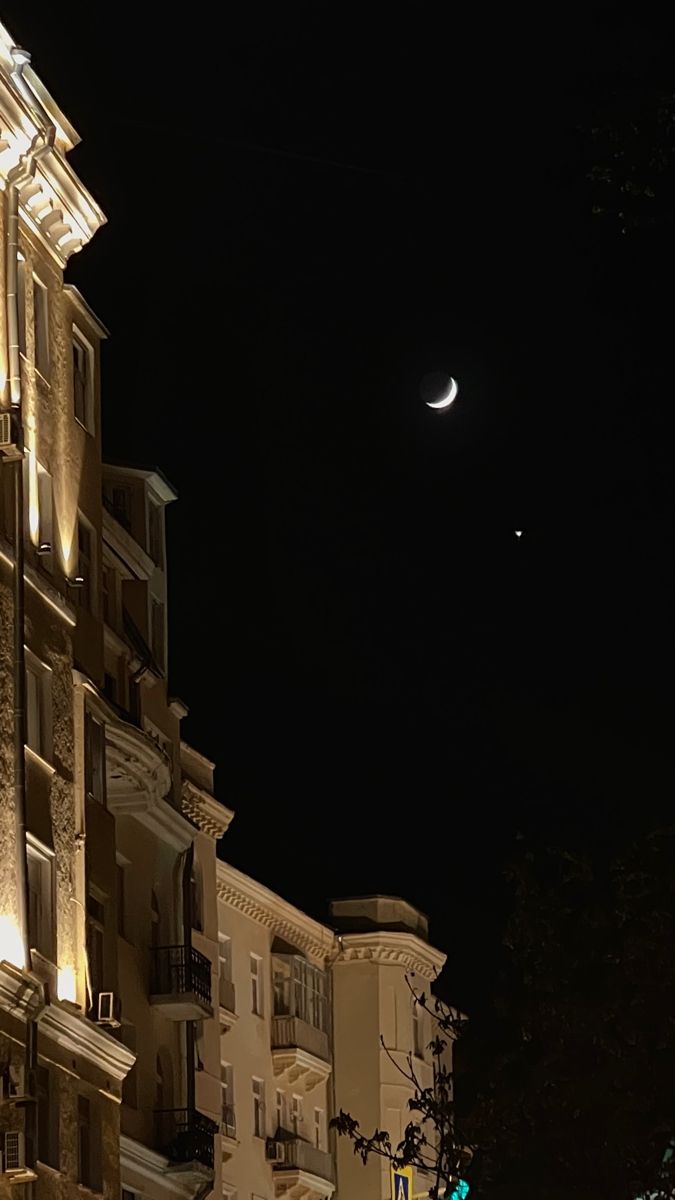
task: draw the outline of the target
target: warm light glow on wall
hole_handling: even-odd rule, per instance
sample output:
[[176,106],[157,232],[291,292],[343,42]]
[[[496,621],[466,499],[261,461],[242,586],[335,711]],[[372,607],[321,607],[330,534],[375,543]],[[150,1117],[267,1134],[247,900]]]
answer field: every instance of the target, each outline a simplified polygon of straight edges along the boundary
[[0,961],[7,961],[23,970],[26,966],[24,949],[22,940],[16,920],[12,916],[6,915],[0,915]]
[[58,968],[58,975],[57,990],[59,1000],[71,1001],[75,1003],[77,998],[76,977],[74,966],[64,966]]
[[28,501],[29,524],[30,536],[33,544],[37,545],[39,540],[40,525],[38,471],[37,459],[34,453],[28,451]]

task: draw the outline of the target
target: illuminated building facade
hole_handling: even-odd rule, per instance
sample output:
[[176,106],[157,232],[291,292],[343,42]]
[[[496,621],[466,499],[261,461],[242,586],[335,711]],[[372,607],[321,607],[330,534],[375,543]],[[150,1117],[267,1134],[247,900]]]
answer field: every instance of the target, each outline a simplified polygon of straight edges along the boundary
[[41,1196],[144,1194],[189,1197],[219,1189],[220,1163],[214,1156],[220,1104],[219,1022],[212,995],[212,974],[217,968],[215,846],[232,816],[212,796],[212,766],[182,742],[179,725],[187,709],[168,694],[164,513],[176,494],[158,471],[102,466],[99,351],[106,330],[64,275],[70,255],[84,247],[106,218],[67,161],[77,135],[6,30],[0,26],[0,276],[3,280],[0,328],[0,1190],[30,1182]]
[[64,274],[70,256],[84,247],[106,219],[67,161],[77,135],[6,30],[0,25],[0,672],[0,1193],[30,1183],[38,1199],[204,1200],[211,1194],[231,1200],[328,1200],[334,1194],[376,1200],[388,1196],[388,1178],[379,1164],[363,1169],[328,1129],[331,1115],[344,1107],[368,1127],[404,1128],[408,1096],[379,1045],[380,1032],[393,1055],[415,1054],[423,1079],[431,1079],[425,1047],[431,1033],[415,1017],[405,972],[431,981],[444,958],[427,944],[425,918],[401,901],[381,898],[335,903],[331,920],[341,933],[313,920],[215,855],[233,813],[214,798],[213,765],[181,739],[181,722],[188,710],[168,689],[165,511],[177,495],[159,470],[102,461],[100,360],[105,328]]

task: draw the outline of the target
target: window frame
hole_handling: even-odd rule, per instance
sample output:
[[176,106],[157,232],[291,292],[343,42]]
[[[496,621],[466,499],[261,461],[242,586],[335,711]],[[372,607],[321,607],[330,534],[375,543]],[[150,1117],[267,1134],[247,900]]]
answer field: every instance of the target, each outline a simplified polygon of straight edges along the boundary
[[253,1128],[254,1136],[263,1139],[266,1137],[265,1097],[265,1081],[261,1077],[253,1076],[252,1081],[253,1115]]
[[251,1003],[251,1012],[258,1017],[264,1017],[264,994],[262,965],[263,961],[262,957],[251,951],[249,957],[250,965]]
[[[28,871],[28,915],[30,948],[46,961],[51,963],[55,962],[56,937],[55,922],[55,857],[53,852],[30,833],[26,833],[26,848]],[[32,890],[31,883],[31,863],[37,864],[40,877],[38,893],[40,907],[38,917],[39,928],[35,937],[35,930],[30,931],[31,899]]]
[[[80,326],[73,322],[71,328],[72,364],[73,378],[72,382],[73,400],[73,413],[75,421],[91,436],[95,436],[94,376],[95,370],[95,350],[93,345],[83,332]],[[83,385],[83,412],[82,417],[78,415],[76,392],[75,347],[83,351],[83,359],[86,364]]]
[[[225,1060],[221,1060],[220,1069],[221,1095],[221,1131],[228,1137],[236,1138],[236,1115],[234,1081],[234,1071],[233,1064]],[[228,1111],[232,1118],[228,1120]]]
[[[25,646],[25,689],[26,747],[30,752],[47,765],[51,764],[53,750],[52,731],[52,669]],[[35,680],[35,707],[33,707],[29,676]],[[34,719],[37,719],[37,737],[34,737],[35,731]]]

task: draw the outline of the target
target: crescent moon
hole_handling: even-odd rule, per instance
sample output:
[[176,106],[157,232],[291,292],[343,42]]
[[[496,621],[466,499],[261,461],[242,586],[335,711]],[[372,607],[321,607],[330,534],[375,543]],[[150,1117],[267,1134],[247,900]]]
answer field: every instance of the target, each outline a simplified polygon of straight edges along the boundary
[[426,402],[427,406],[432,409],[444,409],[450,406],[455,399],[458,393],[458,383],[452,376],[450,379],[450,386],[447,395],[439,400],[434,402]]

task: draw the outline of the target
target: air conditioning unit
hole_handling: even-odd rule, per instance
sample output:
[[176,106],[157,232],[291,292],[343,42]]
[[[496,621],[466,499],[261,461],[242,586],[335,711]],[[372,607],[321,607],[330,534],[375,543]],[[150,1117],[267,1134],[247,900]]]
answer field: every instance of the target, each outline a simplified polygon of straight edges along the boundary
[[0,455],[6,459],[13,460],[23,457],[15,444],[12,416],[11,411],[2,411],[0,414]]
[[120,998],[115,996],[114,992],[100,992],[97,997],[96,1012],[97,1013],[96,1020],[98,1024],[114,1028],[119,1028],[121,1023],[121,1005]]
[[25,1142],[23,1130],[11,1130],[4,1133],[3,1145],[2,1164],[3,1173],[22,1172],[25,1168]]
[[268,1162],[277,1163],[284,1163],[285,1159],[285,1155],[283,1143],[273,1138],[266,1138],[266,1158]]

